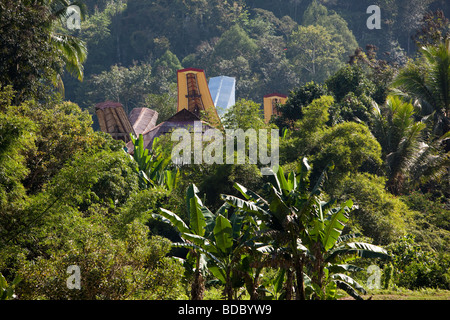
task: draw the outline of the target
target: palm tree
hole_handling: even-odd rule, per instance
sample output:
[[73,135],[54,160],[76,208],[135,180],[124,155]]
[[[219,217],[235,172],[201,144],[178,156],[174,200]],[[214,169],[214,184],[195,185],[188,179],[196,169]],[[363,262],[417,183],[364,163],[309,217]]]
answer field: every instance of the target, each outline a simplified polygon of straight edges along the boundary
[[450,40],[448,37],[445,41],[437,46],[428,45],[419,50],[422,55],[422,59],[411,64],[401,70],[392,84],[395,89],[399,89],[398,94],[414,99],[420,107],[423,116],[433,116],[433,132],[438,138],[450,130]]
[[445,173],[445,166],[448,165],[448,157],[440,153],[440,146],[445,138],[449,135],[448,133],[436,140],[426,143],[424,131],[426,127],[425,122],[416,122],[414,107],[411,103],[404,101],[400,96],[388,96],[385,105],[380,107],[375,103],[373,103],[372,131],[382,148],[382,156],[386,165],[385,170],[385,174],[388,179],[387,183],[387,187],[392,194],[399,194],[407,188],[418,183],[419,178],[430,177],[438,177]]
[[[53,27],[50,37],[51,44],[60,55],[64,63],[66,70],[71,74],[75,76],[78,80],[82,81],[84,76],[84,71],[83,64],[87,57],[87,48],[84,42],[75,36],[55,31],[55,27]],[[83,17],[86,10],[85,4],[81,2],[75,1],[73,2],[65,0],[29,0],[29,5],[34,5],[38,4],[48,9],[48,18],[52,24],[60,23],[62,21],[67,17],[67,10],[69,6],[74,5],[79,6],[81,15]],[[58,87],[63,93],[64,89],[61,74],[57,72],[52,80],[54,85]]]

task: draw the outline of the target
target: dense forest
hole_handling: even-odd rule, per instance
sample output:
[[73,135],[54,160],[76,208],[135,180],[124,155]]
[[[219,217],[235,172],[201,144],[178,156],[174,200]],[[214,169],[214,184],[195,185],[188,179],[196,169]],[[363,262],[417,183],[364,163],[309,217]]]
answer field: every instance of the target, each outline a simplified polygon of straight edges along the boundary
[[[450,3],[446,0],[235,0],[84,0],[0,0],[0,299],[126,299],[166,300],[184,299],[321,300],[351,297],[358,300],[378,290],[450,289],[450,20]],[[275,129],[280,133],[279,164],[273,175],[262,175],[260,164],[194,164],[176,165],[170,160],[173,143],[168,136],[156,140],[151,151],[144,150],[142,137],[132,137],[134,154],[127,154],[125,144],[100,131],[94,111],[94,104],[108,100],[120,102],[127,113],[138,106],[157,110],[161,123],[177,111],[177,70],[190,67],[204,69],[207,78],[222,75],[236,78],[236,103],[220,118],[224,128]],[[289,96],[285,104],[278,105],[279,114],[266,123],[261,112],[263,96],[275,92]],[[74,3],[80,8],[81,20],[80,29],[67,29],[67,8]],[[380,28],[368,28],[371,4],[380,7]],[[72,271],[74,266],[81,278],[72,283]]]

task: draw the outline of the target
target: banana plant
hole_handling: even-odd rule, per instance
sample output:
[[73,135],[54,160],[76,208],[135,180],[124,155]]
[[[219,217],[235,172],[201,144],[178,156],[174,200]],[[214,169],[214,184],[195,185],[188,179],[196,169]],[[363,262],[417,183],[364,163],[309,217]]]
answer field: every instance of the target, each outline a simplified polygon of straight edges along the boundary
[[363,242],[349,242],[349,240],[357,238],[358,234],[348,234],[339,237],[331,249],[323,255],[323,275],[321,287],[319,286],[315,288],[314,294],[322,299],[331,299],[335,298],[335,290],[334,295],[330,295],[329,287],[335,287],[345,291],[354,298],[360,300],[363,298],[359,294],[366,294],[364,287],[351,277],[346,274],[346,272],[359,272],[364,270],[347,262],[361,258],[376,259],[390,259],[391,257],[385,249],[375,245]]
[[[153,218],[160,220],[173,226],[177,231],[183,242],[175,244],[173,246],[183,247],[190,250],[187,259],[191,258],[195,260],[195,267],[194,280],[192,284],[191,297],[194,300],[202,300],[204,289],[204,277],[206,266],[206,260],[205,256],[209,255],[212,259],[216,258],[208,252],[209,242],[204,238],[205,234],[209,234],[214,227],[214,215],[210,212],[208,208],[203,205],[201,200],[197,194],[199,191],[193,183],[187,188],[186,197],[186,204],[188,221],[186,224],[177,214],[160,207],[160,214],[152,214]],[[189,266],[189,261],[185,261],[185,267]]]
[[187,224],[176,214],[163,208],[159,214],[154,214],[153,217],[159,219],[172,225],[178,232],[182,241],[172,245],[188,249],[190,256],[195,258],[195,274],[191,292],[192,299],[202,299],[195,290],[202,286],[203,273],[207,270],[225,286],[224,294],[227,299],[233,299],[233,288],[242,286],[243,282],[239,272],[245,269],[243,266],[247,260],[246,248],[251,245],[252,230],[258,226],[257,222],[250,216],[238,214],[229,204],[225,203],[213,214],[202,202],[198,195],[199,190],[193,184],[188,187],[186,198],[188,222]]
[[160,139],[157,137],[153,140],[151,152],[144,147],[144,142],[142,134],[137,137],[130,133],[131,140],[134,146],[134,151],[132,157],[137,162],[140,182],[143,187],[148,187],[163,186],[171,192],[176,187],[180,173],[177,167],[171,170],[169,169],[171,160],[170,156],[165,155],[164,151],[160,143]]
[[[270,262],[272,267],[282,267],[288,273],[294,270],[296,279],[295,290],[297,299],[305,300],[303,272],[305,256],[300,237],[305,229],[308,215],[305,208],[312,205],[313,197],[308,195],[315,195],[320,185],[319,181],[311,193],[307,193],[309,164],[305,158],[298,165],[298,174],[292,173],[285,177],[283,169],[279,167],[274,176],[274,184],[270,183],[266,185],[267,195],[266,199],[236,183],[234,187],[243,195],[244,199],[228,195],[221,198],[235,207],[257,216],[262,221],[260,239],[264,244],[258,250],[268,256],[277,257]],[[286,294],[288,299],[292,296],[293,291],[291,286]]]
[[310,297],[317,299],[331,299],[336,298],[337,288],[344,290],[355,299],[361,299],[360,293],[365,293],[364,287],[344,272],[362,271],[362,269],[347,263],[358,258],[374,258],[389,259],[390,257],[386,250],[378,246],[363,242],[347,242],[358,235],[350,234],[343,236],[341,235],[353,206],[352,200],[348,200],[340,206],[332,206],[328,203],[322,202],[315,208],[317,217],[312,224],[309,225],[303,237],[303,243],[310,267],[311,277],[309,280],[309,285]]
[[[349,218],[349,214],[353,207],[353,203],[350,199],[340,206],[335,206],[334,201],[325,202],[321,200],[322,186],[328,171],[334,167],[330,165],[322,174],[312,189],[308,190],[309,183],[308,179],[310,168],[306,158],[298,164],[297,173],[292,172],[286,177],[281,167],[274,176],[275,185],[269,183],[267,200],[235,183],[235,187],[243,195],[244,199],[231,196],[227,196],[223,199],[232,205],[257,215],[265,222],[261,228],[267,231],[260,234],[271,234],[265,238],[266,244],[258,249],[270,256],[278,255],[279,263],[288,273],[291,268],[295,270],[297,299],[305,299],[312,296],[305,291],[305,287],[314,293],[314,298],[333,297],[337,287],[342,288],[355,298],[359,297],[357,290],[361,291],[362,286],[341,271],[354,271],[359,270],[354,266],[341,264],[337,264],[338,260],[350,256],[386,258],[389,257],[384,249],[370,244],[358,242],[347,243],[342,241],[341,234]],[[306,268],[311,274],[311,278],[304,272]],[[335,273],[338,269],[342,273]],[[288,298],[291,293],[287,292]]]

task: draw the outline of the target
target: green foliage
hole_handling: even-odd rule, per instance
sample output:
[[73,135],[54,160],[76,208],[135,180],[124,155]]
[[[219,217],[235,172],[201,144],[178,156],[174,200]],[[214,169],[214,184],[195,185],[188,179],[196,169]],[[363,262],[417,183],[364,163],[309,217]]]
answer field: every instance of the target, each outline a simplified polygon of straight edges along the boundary
[[394,283],[399,286],[411,289],[415,289],[427,287],[440,288],[449,290],[450,286],[450,276],[449,272],[450,260],[448,254],[436,253],[425,251],[416,243],[413,236],[408,235],[389,246],[389,251],[393,253],[394,259],[393,263],[394,269]]
[[331,176],[329,182],[331,185],[340,179],[341,175],[359,170],[364,170],[364,167],[377,166],[381,165],[381,148],[378,142],[374,138],[366,125],[360,123],[350,122],[344,122],[334,126],[328,126],[329,116],[329,110],[334,101],[332,97],[328,96],[324,96],[313,101],[310,105],[303,109],[303,118],[295,123],[292,134],[280,146],[281,150],[280,154],[285,157],[284,162],[291,162],[302,156],[310,157],[314,170],[312,174],[316,180],[329,163],[333,162],[337,169],[335,176]]
[[14,96],[10,86],[0,91],[0,193],[1,213],[2,221],[0,229],[9,228],[8,216],[8,212],[14,212],[20,210],[27,198],[25,189],[22,182],[30,172],[27,163],[26,153],[35,149],[35,138],[34,133],[36,129],[35,125],[30,119],[19,116],[17,110],[11,106],[11,102]]
[[450,106],[450,40],[448,39],[436,46],[426,46],[420,50],[421,56],[420,60],[411,63],[400,72],[393,83],[393,86],[400,89],[403,93],[409,97],[417,100],[421,104],[422,115],[426,115],[433,114],[433,128],[432,132],[438,137],[446,133],[450,128],[450,120],[449,120]]
[[145,105],[154,110],[159,113],[158,114],[157,124],[161,123],[161,122],[165,121],[176,113],[177,107],[177,88],[175,83],[171,83],[173,84],[168,85],[167,91],[159,94],[153,93],[148,94],[145,98]]
[[175,54],[174,54],[169,50],[167,50],[161,57],[156,60],[153,66],[153,72],[155,75],[163,73],[169,73],[166,77],[172,81],[176,81],[176,76],[177,70],[182,69],[182,66],[179,60]]
[[288,48],[288,55],[296,71],[302,78],[306,82],[313,81],[318,82],[322,82],[339,69],[343,64],[342,56],[345,50],[342,43],[336,40],[331,32],[324,27],[319,25],[311,25],[307,26],[299,26],[297,30],[294,30],[289,39]]
[[254,220],[250,217],[242,216],[230,212],[230,206],[226,204],[222,205],[214,214],[204,205],[197,194],[199,189],[194,185],[190,185],[187,190],[186,195],[188,223],[184,222],[179,216],[172,212],[162,208],[160,213],[153,216],[171,224],[179,233],[182,241],[173,245],[191,250],[185,262],[185,267],[194,269],[194,279],[192,283],[191,296],[194,300],[203,298],[204,285],[203,281],[206,268],[225,286],[224,295],[228,300],[233,298],[233,289],[240,273],[250,268],[243,265],[245,257],[244,245],[251,235],[249,230],[256,227]]
[[42,4],[30,5],[28,1],[21,0],[14,3],[10,2],[2,2],[0,9],[1,20],[0,23],[0,47],[2,59],[0,61],[0,82],[2,86],[11,85],[16,92],[15,100],[15,104],[17,104],[31,98],[41,99],[48,98],[49,90],[45,90],[62,70],[63,62],[56,49],[49,40],[52,32],[52,20],[46,7]]
[[[171,2],[164,0],[95,1],[86,0],[81,31],[69,32],[59,23],[69,4],[66,0],[0,3],[0,298],[39,299],[177,299],[189,296],[195,299],[205,298],[204,287],[217,286],[225,299],[337,299],[343,290],[358,300],[365,291],[357,274],[362,270],[359,258],[378,259],[387,257],[385,250],[376,245],[387,245],[394,260],[382,264],[384,288],[403,286],[409,288],[437,287],[449,290],[448,223],[448,105],[449,43],[445,38],[447,21],[443,14],[421,16],[430,1],[380,1],[383,10],[382,31],[364,29],[369,1],[222,1],[191,0]],[[236,77],[238,102],[224,117],[225,128],[256,129],[278,127],[281,134],[280,167],[273,177],[261,176],[256,165],[186,165],[172,172],[168,137],[156,141],[151,150],[144,150],[142,137],[133,137],[134,155],[126,155],[122,143],[92,129],[92,119],[86,109],[106,99],[121,102],[127,111],[135,107],[149,107],[159,112],[161,123],[176,111],[176,71],[184,66],[205,69],[208,76],[226,75]],[[280,107],[281,114],[267,126],[262,119],[259,101],[263,95],[274,92],[290,93],[287,103]],[[68,265],[81,266],[81,290],[67,288]],[[421,26],[413,41],[424,46],[405,68],[406,55],[414,52],[410,36]],[[56,98],[56,90],[65,88],[68,98],[82,106]],[[356,40],[370,44],[362,52]],[[376,51],[386,52],[385,60],[377,59]],[[63,70],[71,74],[84,82],[65,77]],[[391,82],[397,71],[394,88],[391,92]]]
[[[25,179],[24,184],[31,194],[38,190],[55,175],[69,159],[79,152],[84,152],[97,149],[106,143],[105,139],[109,139],[100,134],[95,132],[92,128],[92,119],[87,111],[83,111],[75,104],[68,102],[57,102],[50,106],[44,108],[38,105],[32,104],[26,106],[22,108],[18,108],[22,115],[30,119],[36,124],[39,134],[36,138],[36,149],[30,149],[27,153],[27,165],[33,174],[30,175]],[[115,142],[110,142],[113,149],[119,147],[113,146]]]
[[159,142],[159,137],[153,140],[151,152],[149,154],[149,150],[144,148],[144,142],[142,134],[137,138],[130,134],[131,140],[134,146],[132,158],[135,160],[138,166],[138,171],[141,183],[144,189],[146,187],[163,186],[170,191],[175,188],[180,174],[178,168],[171,168],[170,165],[171,158],[166,154]]
[[[13,92],[8,88],[1,91],[1,106],[0,127],[1,133],[0,161],[2,165],[1,193],[2,209],[0,213],[1,255],[0,271],[6,275],[17,274],[22,280],[15,288],[15,294],[22,299],[175,299],[184,295],[182,285],[179,281],[183,267],[176,261],[165,257],[171,247],[168,240],[157,237],[150,238],[147,223],[149,216],[144,214],[164,200],[167,195],[165,190],[148,188],[140,194],[137,164],[122,149],[122,145],[106,135],[92,131],[90,116],[71,103],[54,102],[51,109],[32,102],[12,107]],[[68,265],[78,265],[81,270],[81,290],[70,290],[66,284]],[[147,199],[135,207],[137,200]],[[8,298],[11,290],[7,289]]]
[[18,277],[14,278],[14,279],[11,284],[10,283],[9,285],[4,276],[0,273],[0,292],[1,292],[0,296],[0,300],[8,300],[13,299],[17,296],[14,294],[14,290],[18,283],[22,280]]
[[[54,250],[49,258],[41,257],[34,262],[24,261],[19,271],[24,280],[16,292],[24,299],[163,299],[176,299],[181,293],[179,279],[181,265],[170,258],[165,257],[170,248],[169,240],[158,237],[147,238],[147,227],[137,223],[132,223],[126,226],[125,236],[121,238],[112,237],[101,216],[93,214],[90,218],[85,219],[75,216],[72,223],[68,226],[74,228],[71,241],[66,244],[63,250]],[[68,276],[66,270],[69,265],[79,265],[81,276],[81,290],[68,289],[65,282]]]
[[239,25],[235,25],[222,34],[214,49],[217,56],[223,59],[228,60],[232,59],[239,56],[242,56],[247,59],[253,56],[257,51],[257,47],[254,42]]
[[[293,172],[286,177],[280,167],[277,172],[275,178],[276,185],[267,184],[268,196],[267,200],[239,185],[234,186],[242,193],[244,199],[224,195],[224,200],[235,207],[257,216],[261,220],[262,232],[255,238],[263,242],[258,249],[269,262],[271,267],[283,267],[287,273],[295,271],[296,281],[295,289],[298,299],[313,298],[321,299],[330,298],[336,298],[335,292],[337,287],[342,288],[353,296],[359,298],[356,290],[364,291],[358,283],[345,274],[337,273],[332,275],[328,271],[351,269],[351,266],[339,266],[334,264],[348,260],[343,257],[355,254],[361,257],[371,258],[378,257],[384,258],[388,257],[384,249],[370,244],[358,242],[346,243],[351,237],[340,238],[353,203],[349,200],[339,207],[333,207],[334,203],[322,201],[322,187],[325,171],[312,189],[308,190],[308,182],[306,178],[310,168],[305,158],[298,166],[297,175]],[[290,298],[292,288],[286,288],[286,295]]]
[[88,89],[86,93],[90,106],[92,106],[96,103],[110,100],[122,103],[127,114],[133,107],[142,107],[145,101],[145,96],[151,92],[152,80],[152,69],[150,65],[146,64],[140,64],[128,68],[116,65],[112,66],[109,71],[104,71],[97,75],[93,75],[86,85]]
[[329,191],[334,198],[351,197],[358,207],[354,212],[350,225],[355,232],[359,232],[373,239],[375,244],[381,244],[385,245],[394,241],[405,234],[413,225],[414,212],[407,207],[402,201],[385,190],[385,186],[386,180],[382,177],[377,176],[366,173],[355,173],[345,177],[340,181],[340,185]]
[[293,122],[297,121],[303,117],[303,108],[322,96],[327,94],[327,87],[317,83],[311,82],[307,83],[292,91],[291,91],[285,104],[280,106],[280,110],[281,116],[277,117],[274,121],[279,128],[288,127],[292,126]]
[[402,197],[402,200],[413,210],[417,211],[415,218],[417,227],[409,232],[415,237],[415,242],[421,246],[424,250],[448,253],[448,247],[446,245],[450,239],[450,232],[449,219],[450,211],[446,206],[445,197],[434,196],[432,193],[423,193],[419,191],[415,191]]
[[223,117],[222,123],[226,129],[241,129],[245,131],[250,128],[257,130],[266,128],[266,126],[261,114],[260,104],[258,104],[250,100],[241,99],[236,102],[236,104],[228,109],[227,110]]
[[311,25],[319,25],[324,27],[332,33],[335,40],[343,45],[345,50],[342,55],[342,59],[345,59],[359,46],[352,32],[348,27],[347,23],[337,12],[331,13],[329,12],[326,7],[320,4],[315,0],[311,2],[304,14],[303,13],[302,25],[306,26]]
[[368,78],[361,67],[361,66],[354,64],[343,67],[325,81],[325,82],[330,93],[335,97],[337,104],[334,108],[332,116],[334,117],[333,122],[350,121],[363,121],[367,123],[370,117],[371,103],[371,98],[374,94],[375,90],[375,85]]

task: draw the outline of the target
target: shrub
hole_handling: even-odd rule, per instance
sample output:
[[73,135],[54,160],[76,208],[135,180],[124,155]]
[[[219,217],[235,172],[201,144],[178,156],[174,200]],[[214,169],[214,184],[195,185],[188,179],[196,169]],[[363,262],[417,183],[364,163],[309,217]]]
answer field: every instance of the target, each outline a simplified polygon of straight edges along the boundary
[[397,286],[414,290],[420,288],[431,288],[450,289],[450,255],[442,253],[438,254],[433,252],[425,251],[416,243],[413,236],[408,235],[388,246],[389,251],[393,254],[394,282]]

